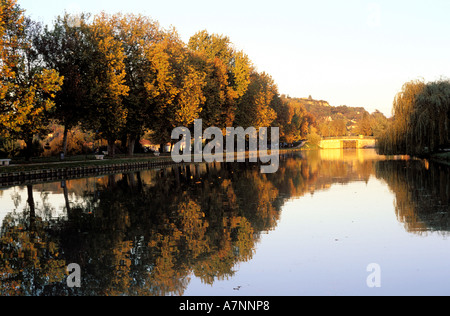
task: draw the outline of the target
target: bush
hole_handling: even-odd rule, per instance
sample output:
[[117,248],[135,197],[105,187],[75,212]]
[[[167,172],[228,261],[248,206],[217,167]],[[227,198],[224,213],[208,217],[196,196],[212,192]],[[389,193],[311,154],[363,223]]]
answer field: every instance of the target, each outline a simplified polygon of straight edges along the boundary
[[13,158],[18,156],[22,148],[24,147],[21,141],[19,141],[12,139],[0,138],[0,158]]
[[319,136],[315,130],[312,130],[310,134],[307,137],[308,143],[308,147],[313,148],[318,148],[321,140],[322,139],[320,135]]
[[[79,127],[75,127],[68,132],[67,155],[77,155],[91,153],[94,139],[93,133],[89,132],[85,132]],[[43,156],[47,157],[58,156],[63,149],[64,127],[60,125],[54,124],[51,127],[51,133],[45,141],[49,146],[49,149],[45,149]]]

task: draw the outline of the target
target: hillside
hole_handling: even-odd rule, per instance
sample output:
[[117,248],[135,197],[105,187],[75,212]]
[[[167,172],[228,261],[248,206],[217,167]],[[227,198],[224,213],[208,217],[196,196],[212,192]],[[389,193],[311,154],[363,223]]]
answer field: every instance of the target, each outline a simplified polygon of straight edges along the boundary
[[371,114],[363,107],[350,107],[345,105],[337,106],[331,106],[328,101],[314,99],[310,96],[309,98],[294,98],[294,100],[300,103],[304,106],[305,110],[312,114],[316,118],[318,133],[323,137],[332,136],[361,135],[370,136],[377,136],[387,125],[388,119],[379,110]]
[[307,111],[314,115],[318,121],[323,120],[338,119],[343,117],[350,121],[354,120],[358,121],[363,119],[364,115],[368,115],[371,114],[362,107],[335,106],[331,106],[327,101],[319,100],[315,100],[310,97],[307,99],[301,98],[297,100],[302,103]]

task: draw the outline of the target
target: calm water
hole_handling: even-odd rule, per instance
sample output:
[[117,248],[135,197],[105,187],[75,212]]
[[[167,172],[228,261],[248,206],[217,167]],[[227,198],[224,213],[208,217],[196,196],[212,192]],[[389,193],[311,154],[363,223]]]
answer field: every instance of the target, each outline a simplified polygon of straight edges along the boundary
[[[337,150],[294,154],[282,157],[278,174],[262,175],[258,166],[250,164],[204,164],[127,174],[0,189],[0,295],[174,295],[203,296],[398,295],[450,295],[450,225],[449,212],[450,168],[416,160],[389,159],[378,156],[371,150],[347,151]],[[81,266],[81,288],[68,288],[66,268],[72,262]],[[376,275],[382,287],[372,288],[366,284],[372,272],[366,269],[373,262],[381,269]]]

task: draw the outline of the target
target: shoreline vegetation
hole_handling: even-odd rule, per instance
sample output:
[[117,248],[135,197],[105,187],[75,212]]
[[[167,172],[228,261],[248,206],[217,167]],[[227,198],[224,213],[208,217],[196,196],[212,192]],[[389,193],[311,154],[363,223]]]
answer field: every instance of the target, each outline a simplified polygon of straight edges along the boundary
[[372,114],[361,108],[353,108],[343,105],[335,107],[324,101],[294,98],[279,93],[277,84],[269,74],[258,70],[244,51],[238,49],[227,36],[200,30],[185,43],[174,28],[165,29],[155,20],[147,16],[128,14],[84,13],[77,15],[66,14],[55,18],[53,25],[44,25],[27,17],[26,11],[17,4],[17,0],[4,0],[0,5],[0,37],[0,158],[14,159],[20,157],[30,161],[40,161],[42,157],[60,157],[61,151],[65,157],[93,155],[107,151],[110,158],[139,155],[149,148],[163,152],[165,147],[173,145],[170,135],[176,127],[185,126],[192,131],[195,119],[202,119],[207,127],[214,126],[224,130],[228,127],[280,127],[280,143],[293,144],[306,139],[312,144],[322,137],[357,135],[375,136],[385,128],[387,118],[378,111]]
[[450,155],[450,80],[441,80],[433,82],[426,82],[419,80],[406,83],[394,99],[393,108],[393,120],[384,133],[378,140],[378,152],[383,155],[402,154],[422,158],[430,159],[448,163]]

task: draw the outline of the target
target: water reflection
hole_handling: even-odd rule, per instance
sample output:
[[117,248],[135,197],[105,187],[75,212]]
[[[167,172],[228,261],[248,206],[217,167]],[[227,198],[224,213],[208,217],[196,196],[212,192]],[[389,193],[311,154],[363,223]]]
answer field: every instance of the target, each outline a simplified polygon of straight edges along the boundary
[[[408,231],[421,232],[428,230],[448,231],[449,172],[447,168],[428,165],[428,171],[421,161],[387,160],[371,151],[357,150],[300,153],[282,156],[278,174],[262,175],[258,166],[253,164],[205,164],[186,166],[176,166],[165,169],[38,185],[12,188],[3,192],[0,201],[12,200],[14,206],[0,214],[1,225],[0,236],[0,295],[183,295],[193,277],[200,279],[203,283],[213,285],[215,281],[234,277],[239,263],[251,261],[262,234],[275,230],[285,201],[330,188],[335,184],[345,184],[357,181],[367,182],[374,176],[385,180],[397,197],[397,211],[399,219],[406,224]],[[82,287],[77,289],[68,288],[65,283],[66,267],[71,263],[78,263],[82,269]]]
[[420,234],[425,234],[428,232],[437,232],[443,235],[448,235],[450,230],[449,206],[450,188],[450,167],[418,160],[412,160],[410,161],[381,161],[376,164],[376,171],[377,177],[385,180],[396,196],[395,209],[398,220],[405,224],[405,229],[409,232]]

